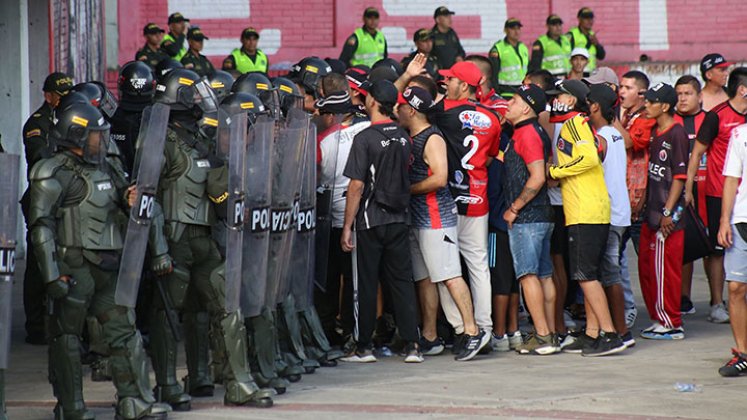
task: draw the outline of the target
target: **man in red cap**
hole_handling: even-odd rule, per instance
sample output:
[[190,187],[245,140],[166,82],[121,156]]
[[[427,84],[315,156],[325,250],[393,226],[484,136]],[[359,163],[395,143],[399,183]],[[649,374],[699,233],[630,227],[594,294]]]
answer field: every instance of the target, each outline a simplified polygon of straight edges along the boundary
[[[448,185],[457,205],[458,217],[458,239],[460,251],[465,260],[468,269],[476,320],[480,333],[476,336],[466,336],[454,345],[457,350],[478,346],[483,347],[490,341],[492,329],[491,306],[491,287],[487,255],[488,219],[489,208],[487,194],[487,165],[499,152],[501,128],[498,115],[490,109],[476,102],[476,93],[481,83],[483,73],[472,61],[456,62],[450,69],[439,71],[446,85],[446,97],[433,107],[434,123],[442,132],[447,142],[449,172]],[[463,332],[460,313],[445,287],[439,287],[443,309],[449,321],[459,333]],[[407,79],[421,73],[426,57],[419,54],[415,58],[399,81],[406,85]]]

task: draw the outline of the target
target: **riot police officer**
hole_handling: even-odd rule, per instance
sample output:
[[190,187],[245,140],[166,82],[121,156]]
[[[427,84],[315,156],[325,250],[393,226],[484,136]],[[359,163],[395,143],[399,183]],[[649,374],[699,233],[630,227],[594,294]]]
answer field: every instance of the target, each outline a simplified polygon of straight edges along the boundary
[[57,154],[34,165],[30,175],[31,200],[29,218],[30,235],[51,307],[49,321],[49,376],[57,401],[55,417],[59,419],[90,419],[95,417],[86,407],[82,395],[82,378],[79,337],[87,314],[94,315],[103,326],[103,335],[111,354],[110,364],[118,399],[116,409],[117,417],[125,419],[164,419],[169,408],[155,403],[147,374],[147,362],[140,335],[135,327],[133,310],[114,304],[114,295],[120,254],[123,244],[122,222],[127,219],[126,212],[127,182],[115,171],[110,170],[107,151],[109,125],[95,107],[87,103],[74,103],[55,113],[55,121],[50,134],[60,149]]
[[[188,307],[185,303],[187,289],[193,289],[207,309],[210,317],[210,328],[217,354],[225,354],[223,378],[226,389],[224,404],[268,407],[272,405],[271,392],[258,388],[249,374],[246,362],[246,334],[241,315],[237,312],[226,313],[224,285],[210,274],[221,264],[221,257],[209,230],[215,219],[213,207],[207,193],[207,178],[211,165],[211,145],[199,132],[198,122],[204,113],[217,112],[217,100],[208,83],[191,70],[174,68],[158,84],[153,101],[168,104],[171,108],[165,151],[165,162],[161,174],[157,197],[164,213],[165,227],[162,233],[168,242],[169,253],[153,256],[151,266],[154,272],[161,277],[167,298],[176,308],[184,311],[185,315],[200,309]],[[156,397],[178,410],[190,410],[190,400],[176,380],[176,342],[169,328],[167,310],[160,296],[153,299],[155,308],[151,326],[151,349],[157,384]],[[242,349],[239,353],[225,349]]]

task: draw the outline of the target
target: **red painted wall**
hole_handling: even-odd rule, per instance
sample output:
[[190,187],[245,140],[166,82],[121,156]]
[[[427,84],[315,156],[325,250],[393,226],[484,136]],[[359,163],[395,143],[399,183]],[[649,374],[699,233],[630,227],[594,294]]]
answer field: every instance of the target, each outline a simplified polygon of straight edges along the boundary
[[[202,18],[198,15],[187,15],[184,4],[197,2],[173,0],[130,0],[119,2],[119,60],[121,64],[133,58],[135,52],[142,44],[142,27],[152,20],[165,28],[169,9],[182,11],[211,38],[237,38],[243,28],[250,25],[260,30],[271,28],[280,30],[279,49],[269,57],[272,63],[294,62],[306,55],[337,56],[346,37],[360,24],[362,9],[373,4],[381,10],[381,26],[404,27],[407,46],[415,29],[432,26],[432,11],[443,3],[459,12],[454,18],[454,26],[462,39],[483,38],[483,19],[490,19],[488,15],[495,11],[491,22],[484,22],[499,35],[506,15],[519,18],[524,24],[523,41],[528,44],[545,31],[544,20],[552,10],[564,19],[566,30],[576,23],[576,11],[583,6],[591,6],[596,14],[595,28],[601,41],[608,51],[607,62],[634,62],[644,52],[657,61],[699,61],[704,54],[715,51],[721,52],[730,60],[741,60],[747,57],[747,33],[744,29],[747,13],[742,0],[665,0],[668,46],[665,50],[642,50],[639,45],[640,15],[638,0],[601,1],[553,0],[434,0],[215,0],[209,3],[214,11],[232,11],[231,7],[249,9],[250,17]],[[644,11],[643,21],[652,27],[661,27],[663,20]],[[263,36],[259,47],[266,50],[270,40]],[[225,54],[210,55],[217,65]],[[470,52],[487,53],[485,48],[473,48]],[[207,41],[205,49],[211,49],[211,41]],[[651,0],[645,4],[658,3]]]

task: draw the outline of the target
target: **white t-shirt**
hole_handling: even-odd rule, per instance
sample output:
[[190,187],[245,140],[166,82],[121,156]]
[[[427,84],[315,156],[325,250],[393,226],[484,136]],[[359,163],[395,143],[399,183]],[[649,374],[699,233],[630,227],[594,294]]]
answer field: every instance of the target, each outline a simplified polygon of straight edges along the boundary
[[366,121],[346,127],[341,130],[335,130],[331,131],[320,141],[321,163],[321,170],[318,185],[331,185],[333,190],[332,205],[332,226],[336,228],[341,228],[344,223],[344,214],[346,202],[345,194],[350,180],[343,175],[344,170],[351,150],[353,139],[359,132],[370,126],[370,122]]
[[[557,147],[557,143],[563,123],[563,122],[553,124],[554,128],[552,140],[552,164],[557,165],[558,163],[558,157],[557,155],[558,151]],[[562,206],[563,203],[562,200],[561,190],[559,186],[549,187],[547,188],[548,194],[552,206]]]
[[605,181],[610,199],[611,213],[610,225],[624,228],[631,225],[631,210],[626,180],[627,158],[625,144],[622,136],[618,130],[608,124],[597,131],[597,134],[606,139],[607,145],[607,149],[603,165]]
[[742,182],[739,184],[732,214],[731,221],[732,224],[741,223],[747,223],[747,183],[743,181],[747,178],[747,123],[737,127],[732,130],[722,174],[729,177],[740,178]]

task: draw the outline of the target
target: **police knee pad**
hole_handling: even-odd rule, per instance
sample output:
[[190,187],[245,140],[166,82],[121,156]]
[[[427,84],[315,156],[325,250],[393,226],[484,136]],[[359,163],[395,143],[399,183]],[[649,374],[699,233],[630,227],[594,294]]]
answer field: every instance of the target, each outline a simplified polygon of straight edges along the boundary
[[89,303],[87,299],[68,295],[62,298],[53,300],[52,314],[49,320],[49,336],[53,337],[64,334],[80,335],[82,331],[86,319]]

